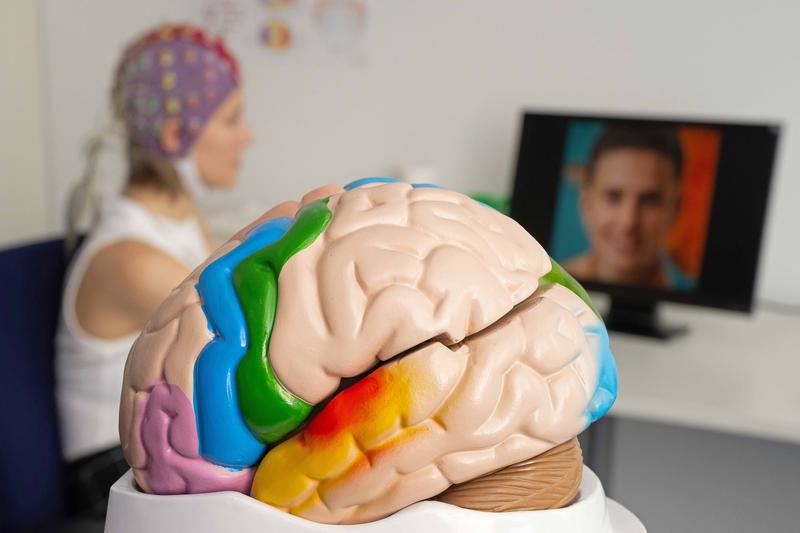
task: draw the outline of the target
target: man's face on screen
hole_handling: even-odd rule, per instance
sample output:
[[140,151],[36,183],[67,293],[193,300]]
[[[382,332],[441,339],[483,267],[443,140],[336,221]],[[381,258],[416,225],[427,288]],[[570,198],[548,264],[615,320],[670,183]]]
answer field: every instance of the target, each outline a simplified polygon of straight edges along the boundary
[[625,282],[627,278],[634,279],[643,272],[657,267],[660,253],[665,244],[666,237],[676,218],[679,194],[679,185],[673,164],[663,155],[655,150],[639,148],[618,148],[607,151],[598,158],[581,198],[583,215],[588,231],[598,277],[613,281]]

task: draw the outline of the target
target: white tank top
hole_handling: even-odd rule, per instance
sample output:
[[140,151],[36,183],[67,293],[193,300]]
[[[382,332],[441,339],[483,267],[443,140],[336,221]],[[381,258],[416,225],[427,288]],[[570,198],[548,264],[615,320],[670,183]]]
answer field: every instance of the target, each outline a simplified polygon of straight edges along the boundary
[[143,242],[184,264],[189,270],[194,269],[210,254],[198,221],[193,217],[182,220],[176,220],[154,214],[135,201],[126,197],[119,197],[102,215],[79,252],[67,274],[58,333],[56,339],[56,396],[60,417],[63,453],[67,460],[73,460],[118,445],[118,414],[124,366],[129,351],[139,332],[114,339],[104,339],[93,336],[82,329],[78,323],[75,310],[76,295],[89,263],[99,250],[115,242],[130,240]]

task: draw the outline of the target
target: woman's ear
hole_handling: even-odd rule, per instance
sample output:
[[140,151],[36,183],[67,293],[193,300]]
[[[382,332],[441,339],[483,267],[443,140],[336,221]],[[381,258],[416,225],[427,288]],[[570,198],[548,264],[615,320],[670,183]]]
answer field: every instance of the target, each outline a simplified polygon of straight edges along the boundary
[[167,154],[174,154],[179,151],[181,142],[180,136],[181,126],[181,122],[179,118],[175,117],[171,117],[166,119],[163,124],[160,141],[162,147]]

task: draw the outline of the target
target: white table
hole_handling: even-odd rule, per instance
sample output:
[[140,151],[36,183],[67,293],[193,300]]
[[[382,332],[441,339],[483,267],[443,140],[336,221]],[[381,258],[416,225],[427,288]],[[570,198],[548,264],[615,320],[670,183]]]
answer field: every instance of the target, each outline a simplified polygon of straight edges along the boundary
[[800,444],[800,316],[784,314],[764,309],[757,309],[751,315],[672,304],[661,304],[661,318],[665,323],[687,324],[691,330],[686,334],[666,341],[662,341],[612,332],[610,337],[619,372],[620,385],[618,398],[610,413],[617,416],[721,431]]

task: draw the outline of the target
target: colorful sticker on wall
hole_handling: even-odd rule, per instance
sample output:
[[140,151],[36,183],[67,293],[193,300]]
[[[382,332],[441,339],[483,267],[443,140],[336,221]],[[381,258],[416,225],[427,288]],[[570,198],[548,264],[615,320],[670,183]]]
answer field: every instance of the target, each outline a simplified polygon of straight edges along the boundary
[[213,0],[204,2],[202,14],[202,25],[209,33],[225,37],[230,35],[240,24],[242,20],[242,9],[237,0]]
[[295,7],[297,3],[296,0],[261,0],[265,8],[272,10],[280,10]]
[[332,60],[340,63],[361,64],[365,57],[365,45],[364,41],[368,19],[367,3],[362,0],[260,0],[252,3],[250,8],[259,10],[264,17],[263,22],[256,18],[256,26],[253,33],[260,49],[270,52],[279,52],[268,56],[290,58],[294,60],[326,63]]
[[317,0],[312,11],[312,18],[316,31],[324,43],[334,52],[345,53],[355,48],[364,29],[366,21],[366,9],[362,0]]
[[269,20],[261,27],[260,37],[262,45],[266,48],[273,51],[280,51],[288,49],[292,45],[293,35],[292,31],[288,24],[281,20]]

